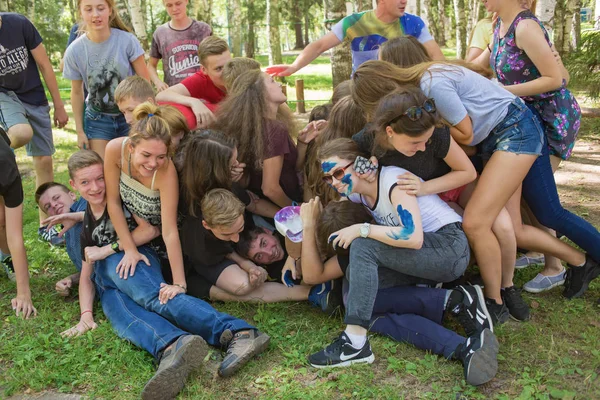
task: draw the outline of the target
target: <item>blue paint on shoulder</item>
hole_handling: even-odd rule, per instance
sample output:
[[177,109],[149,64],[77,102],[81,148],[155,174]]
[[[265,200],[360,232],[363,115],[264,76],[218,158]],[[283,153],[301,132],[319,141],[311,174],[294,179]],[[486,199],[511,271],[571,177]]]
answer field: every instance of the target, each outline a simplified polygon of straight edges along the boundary
[[399,229],[394,229],[386,233],[387,236],[395,240],[408,240],[415,231],[415,227],[413,217],[411,213],[407,210],[403,209],[401,205],[397,205],[397,211],[398,215],[403,226]]
[[331,169],[335,167],[336,163],[332,162],[323,162],[321,165],[323,172],[327,172],[331,171]]

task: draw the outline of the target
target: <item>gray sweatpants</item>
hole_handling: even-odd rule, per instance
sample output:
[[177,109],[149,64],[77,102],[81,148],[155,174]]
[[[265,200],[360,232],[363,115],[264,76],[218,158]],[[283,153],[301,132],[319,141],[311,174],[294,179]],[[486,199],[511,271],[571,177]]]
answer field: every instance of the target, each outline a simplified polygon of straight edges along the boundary
[[422,248],[418,250],[394,247],[369,238],[356,238],[350,247],[350,263],[346,272],[346,277],[349,282],[349,289],[345,320],[346,324],[359,325],[368,329],[374,304],[378,289],[383,289],[396,286],[405,286],[420,283],[428,283],[449,282],[457,279],[462,276],[469,262],[470,250],[467,238],[462,229],[462,224],[458,222],[446,225],[435,232],[425,233]]

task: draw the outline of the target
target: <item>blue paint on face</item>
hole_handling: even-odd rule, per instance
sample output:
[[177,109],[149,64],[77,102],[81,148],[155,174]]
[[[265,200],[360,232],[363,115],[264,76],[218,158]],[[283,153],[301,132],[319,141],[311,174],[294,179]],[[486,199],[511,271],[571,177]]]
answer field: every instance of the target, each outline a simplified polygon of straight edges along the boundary
[[321,165],[323,172],[327,173],[331,171],[335,166],[338,163],[330,162],[323,162]]
[[345,195],[348,196],[352,193],[353,185],[352,179],[351,178],[351,174],[346,174],[341,180],[342,183],[348,185]]
[[395,240],[408,240],[415,231],[415,227],[413,218],[411,213],[407,210],[403,209],[401,205],[397,205],[397,211],[398,215],[402,224],[402,228],[398,230],[394,230],[386,233],[387,236]]

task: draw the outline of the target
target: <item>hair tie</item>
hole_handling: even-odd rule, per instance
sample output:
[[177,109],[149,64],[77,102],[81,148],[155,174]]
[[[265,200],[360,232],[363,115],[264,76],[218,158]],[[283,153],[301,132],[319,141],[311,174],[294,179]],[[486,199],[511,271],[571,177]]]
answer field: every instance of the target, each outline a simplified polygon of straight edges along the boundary
[[150,113],[147,115],[149,119],[151,117],[155,115],[152,113]]

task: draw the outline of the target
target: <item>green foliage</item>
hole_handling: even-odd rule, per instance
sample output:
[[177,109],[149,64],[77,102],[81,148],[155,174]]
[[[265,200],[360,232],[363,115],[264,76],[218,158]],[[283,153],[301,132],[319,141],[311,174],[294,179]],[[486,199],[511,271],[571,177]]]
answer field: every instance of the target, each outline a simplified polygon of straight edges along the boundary
[[572,54],[566,58],[565,63],[571,77],[570,85],[576,87],[585,88],[591,98],[597,99],[600,98],[600,31],[587,31],[582,33],[582,40],[580,50]]

